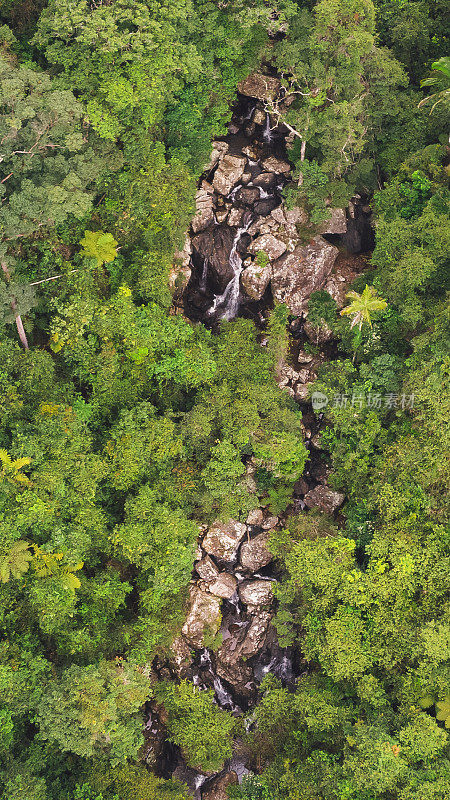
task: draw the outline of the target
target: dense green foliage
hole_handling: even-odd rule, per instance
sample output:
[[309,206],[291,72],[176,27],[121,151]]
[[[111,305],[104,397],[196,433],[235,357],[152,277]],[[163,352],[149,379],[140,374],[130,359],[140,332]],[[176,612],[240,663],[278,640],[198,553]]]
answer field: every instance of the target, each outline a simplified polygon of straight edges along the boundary
[[[338,357],[323,366],[315,387],[329,396],[390,396],[390,402],[328,405],[322,441],[331,456],[331,482],[348,496],[339,524],[315,513],[291,518],[272,546],[285,576],[279,585],[277,627],[282,643],[298,642],[311,668],[292,693],[268,676],[246,740],[262,771],[233,790],[235,797],[259,800],[446,800],[450,795],[448,724],[450,683],[449,533],[450,431],[449,190],[446,146],[448,95],[443,81],[419,83],[446,52],[445,4],[435,0],[281,2],[186,0],[48,0],[0,0],[1,193],[0,226],[0,788],[2,800],[183,800],[190,795],[182,785],[154,776],[141,762],[143,704],[151,697],[164,707],[169,735],[192,767],[216,771],[231,754],[233,735],[244,727],[188,682],[155,684],[150,663],[166,654],[182,622],[199,525],[220,518],[242,519],[259,504],[284,512],[306,461],[299,407],[275,385],[274,368],[288,348],[285,308],[275,306],[269,322],[267,347],[261,348],[254,325],[243,318],[222,325],[218,335],[172,311],[168,275],[192,214],[196,182],[209,155],[211,137],[224,132],[238,81],[263,59],[281,74],[291,105],[271,109],[292,128],[296,180],[286,198],[307,205],[314,223],[324,218],[329,200],[343,207],[354,192],[375,192],[376,242],[371,271],[354,284],[354,330],[327,294],[319,293],[310,304],[311,320],[328,322],[338,341]],[[443,94],[439,103],[417,108],[424,92]],[[244,461],[252,457],[257,481],[249,479]]]

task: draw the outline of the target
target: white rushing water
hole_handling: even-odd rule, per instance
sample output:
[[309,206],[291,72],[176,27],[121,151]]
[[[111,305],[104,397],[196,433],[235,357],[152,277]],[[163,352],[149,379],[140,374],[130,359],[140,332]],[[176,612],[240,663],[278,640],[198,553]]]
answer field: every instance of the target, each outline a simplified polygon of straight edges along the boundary
[[229,321],[235,317],[239,309],[240,277],[242,270],[242,259],[237,251],[237,247],[243,234],[250,228],[251,218],[244,226],[238,229],[235,236],[229,258],[229,263],[232,268],[234,274],[222,294],[215,297],[213,304],[209,310],[207,315],[212,316],[215,312],[219,310],[218,318]]
[[272,143],[273,137],[271,127],[270,119],[270,115],[266,112],[266,118],[264,127],[263,132],[263,140],[268,144]]

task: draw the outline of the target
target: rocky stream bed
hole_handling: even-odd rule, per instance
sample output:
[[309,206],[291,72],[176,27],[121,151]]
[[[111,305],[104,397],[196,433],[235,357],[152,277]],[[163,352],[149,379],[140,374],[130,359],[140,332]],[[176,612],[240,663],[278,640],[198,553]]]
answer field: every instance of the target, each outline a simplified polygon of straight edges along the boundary
[[[346,210],[330,208],[330,219],[313,229],[309,225],[307,212],[298,206],[287,210],[281,191],[293,177],[288,151],[291,133],[266,112],[267,101],[276,98],[282,103],[282,91],[278,78],[255,72],[240,87],[228,135],[214,142],[211,160],[200,180],[196,198],[197,211],[171,276],[175,306],[193,320],[213,327],[240,314],[251,317],[260,329],[260,344],[265,345],[264,322],[274,299],[285,302],[291,312],[290,329],[294,343],[288,360],[277,364],[277,382],[302,406],[304,439],[310,455],[287,513],[317,508],[336,515],[345,497],[327,486],[328,466],[320,444],[321,415],[315,416],[307,400],[310,383],[315,379],[318,365],[329,356],[332,336],[328,328],[314,328],[307,320],[307,300],[314,291],[325,288],[341,308],[348,285],[367,265],[366,256],[372,245],[370,209],[365,198],[354,197]],[[266,673],[273,673],[291,690],[308,667],[299,648],[281,648],[271,623],[275,610],[273,585],[281,577],[267,545],[268,537],[283,525],[285,519],[273,516],[265,509],[254,507],[245,523],[234,520],[201,528],[186,620],[169,661],[152,665],[157,677],[171,680],[188,679],[200,688],[214,689],[217,704],[238,716],[251,710],[258,698],[258,688]],[[155,765],[160,774],[185,780],[198,800],[226,800],[226,787],[254,768],[238,741],[234,758],[217,775],[204,775],[186,767],[179,749],[167,742],[163,711],[149,704],[146,717],[144,758]],[[318,355],[311,355],[304,346],[308,341],[319,346]],[[247,469],[250,492],[255,468],[250,459]],[[214,648],[204,645],[216,639]]]

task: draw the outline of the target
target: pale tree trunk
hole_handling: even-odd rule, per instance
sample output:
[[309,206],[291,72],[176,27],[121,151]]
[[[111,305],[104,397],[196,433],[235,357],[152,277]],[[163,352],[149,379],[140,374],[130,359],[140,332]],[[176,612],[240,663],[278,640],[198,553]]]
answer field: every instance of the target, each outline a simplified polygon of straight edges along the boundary
[[[306,147],[306,139],[302,139],[301,148],[301,161],[302,163],[305,159]],[[300,171],[298,182],[298,186],[301,187],[303,184],[303,173]]]
[[[19,337],[20,340],[25,350],[29,350],[29,347],[26,334],[20,314],[15,315],[15,321]],[[10,281],[10,275],[7,267],[5,263],[1,262],[2,269],[5,275],[6,279],[9,284]],[[15,314],[17,306],[16,304],[16,300],[12,298],[11,303],[11,308]]]

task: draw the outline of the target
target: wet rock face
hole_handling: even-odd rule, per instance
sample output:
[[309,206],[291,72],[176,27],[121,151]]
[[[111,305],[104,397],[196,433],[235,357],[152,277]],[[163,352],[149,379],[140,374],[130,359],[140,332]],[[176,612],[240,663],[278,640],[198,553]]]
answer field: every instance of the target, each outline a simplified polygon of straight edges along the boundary
[[285,254],[272,265],[272,275],[271,282],[273,294],[278,301],[286,303],[292,313],[300,314],[307,309],[307,301],[311,294],[321,288],[330,274],[338,254],[339,250],[319,236],[314,236],[310,243],[306,245],[297,246],[292,253]]
[[233,276],[233,270],[230,264],[230,255],[232,248],[235,234],[235,230],[228,226],[215,226],[204,231],[193,237],[192,242],[194,254],[194,259],[197,258],[200,263],[208,262],[209,271],[210,277],[219,292],[224,290]]
[[190,608],[184,625],[182,629],[182,634],[191,645],[198,648],[203,647],[203,639],[205,634],[210,634],[215,635],[219,629],[221,619],[220,606],[220,599],[194,586],[191,588],[190,599]]
[[233,562],[236,558],[239,546],[245,535],[247,526],[242,523],[231,520],[227,523],[215,522],[209,529],[202,543],[203,549],[209,554],[225,562]]

